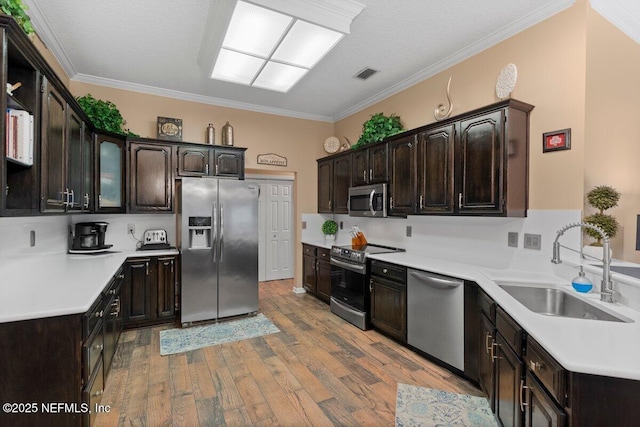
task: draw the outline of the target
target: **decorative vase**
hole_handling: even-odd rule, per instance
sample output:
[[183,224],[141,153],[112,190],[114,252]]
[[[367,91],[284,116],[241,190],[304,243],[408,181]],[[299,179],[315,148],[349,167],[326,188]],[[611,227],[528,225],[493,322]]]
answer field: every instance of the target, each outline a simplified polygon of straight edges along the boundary
[[325,237],[325,241],[330,242],[336,241],[335,240],[336,234],[326,234]]
[[212,145],[216,144],[215,143],[215,130],[214,125],[210,123],[207,128],[206,135],[206,143]]
[[230,146],[234,146],[234,141],[233,128],[228,121],[227,121],[225,125],[223,126],[222,131],[222,145]]

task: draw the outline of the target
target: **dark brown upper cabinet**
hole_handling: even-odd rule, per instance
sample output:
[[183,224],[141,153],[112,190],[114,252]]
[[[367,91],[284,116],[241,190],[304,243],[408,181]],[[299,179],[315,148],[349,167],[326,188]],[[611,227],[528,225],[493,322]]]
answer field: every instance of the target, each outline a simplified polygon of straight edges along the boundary
[[454,146],[455,128],[454,124],[447,124],[418,134],[417,153],[417,181],[418,188],[416,213],[441,213],[450,214],[454,212]]
[[169,212],[173,211],[174,178],[173,173],[173,145],[159,142],[140,142],[128,140],[129,169],[128,178],[129,182],[128,205],[128,212],[132,213]]
[[95,180],[94,178],[96,200],[95,213],[124,213],[126,209],[125,202],[125,198],[126,194],[125,189],[125,136],[100,131],[95,134]]
[[388,148],[386,144],[378,144],[352,153],[351,161],[352,165],[352,170],[351,174],[352,178],[351,185],[356,186],[382,182],[386,182],[388,178],[387,168],[387,162]]
[[416,194],[416,152],[417,148],[416,139],[416,135],[407,135],[388,144],[390,178],[389,183],[389,215],[415,213]]
[[351,182],[351,153],[343,153],[318,161],[318,213],[348,213],[348,192]]
[[66,133],[67,105],[59,90],[45,80],[43,84],[44,91],[43,96],[41,143],[41,212],[65,212],[68,203],[69,191],[67,183],[66,164],[67,137]]
[[214,176],[244,179],[244,148],[201,146],[194,144],[179,144],[177,148],[178,164],[178,176]]

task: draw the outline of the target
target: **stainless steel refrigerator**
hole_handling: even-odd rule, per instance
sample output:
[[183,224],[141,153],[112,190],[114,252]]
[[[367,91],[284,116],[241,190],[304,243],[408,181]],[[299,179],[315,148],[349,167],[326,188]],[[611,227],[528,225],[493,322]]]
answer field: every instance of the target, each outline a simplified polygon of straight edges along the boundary
[[181,237],[181,322],[184,326],[194,322],[210,320],[251,313],[258,311],[258,204],[259,188],[257,184],[242,180],[230,180],[211,178],[183,178],[180,187],[179,214],[178,221]]

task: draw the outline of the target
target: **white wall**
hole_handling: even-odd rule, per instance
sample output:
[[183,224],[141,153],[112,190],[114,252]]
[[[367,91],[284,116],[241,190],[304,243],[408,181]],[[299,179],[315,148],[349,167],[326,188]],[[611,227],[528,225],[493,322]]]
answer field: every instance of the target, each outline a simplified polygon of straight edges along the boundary
[[[118,214],[108,215],[91,214],[93,215],[72,215],[4,218],[0,218],[0,263],[7,262],[9,258],[28,255],[60,253],[65,253],[68,248],[68,227],[78,222],[97,221],[105,221],[109,223],[106,234],[105,243],[114,245],[113,250],[129,251],[136,249],[136,241],[127,234],[127,224],[134,224],[136,229],[136,237],[140,240],[145,229],[154,228],[166,229],[170,244],[175,245],[176,239],[176,228],[175,215],[171,214],[127,215]],[[30,247],[30,234],[31,230],[35,231],[35,246]]]

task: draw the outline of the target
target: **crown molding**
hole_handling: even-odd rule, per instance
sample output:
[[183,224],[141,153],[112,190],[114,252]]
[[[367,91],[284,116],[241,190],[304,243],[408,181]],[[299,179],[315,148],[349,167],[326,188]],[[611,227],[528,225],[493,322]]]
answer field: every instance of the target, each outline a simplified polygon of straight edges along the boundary
[[[628,3],[618,0],[591,0],[591,7],[599,14],[635,41],[640,44],[640,9],[637,5],[634,11],[630,10]],[[636,4],[635,2],[630,4]]]
[[48,23],[38,5],[34,0],[24,0],[24,2],[28,8],[28,14],[36,33],[47,49],[51,51],[67,75],[72,79],[77,73],[70,59],[48,24]]
[[334,122],[338,121],[365,109],[377,103],[441,72],[460,62],[477,54],[554,15],[570,7],[576,0],[559,0],[522,17],[509,25],[500,29],[492,34],[473,43],[400,82],[374,95],[332,117]]
[[93,84],[118,89],[136,92],[199,103],[262,113],[288,117],[302,119],[325,122],[333,122],[332,118],[328,116],[316,115],[253,104],[233,101],[184,92],[166,89],[145,85],[104,78],[82,74],[76,74],[72,80],[79,82]]

